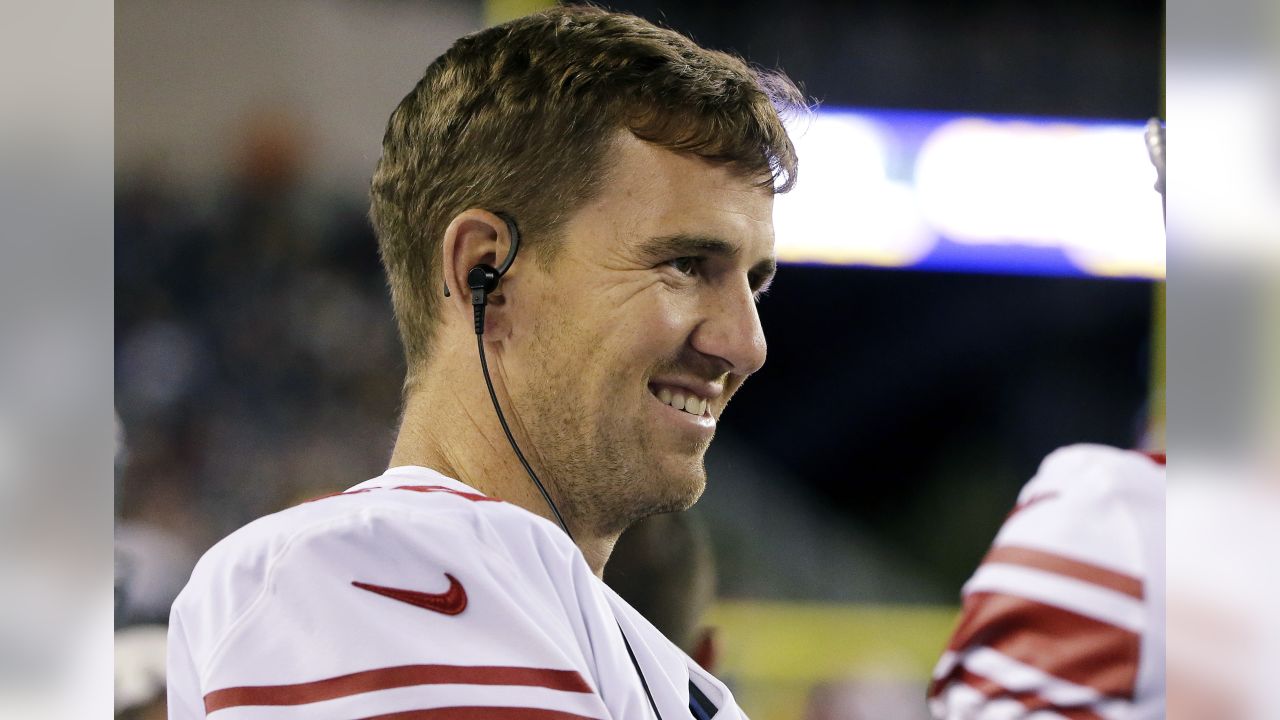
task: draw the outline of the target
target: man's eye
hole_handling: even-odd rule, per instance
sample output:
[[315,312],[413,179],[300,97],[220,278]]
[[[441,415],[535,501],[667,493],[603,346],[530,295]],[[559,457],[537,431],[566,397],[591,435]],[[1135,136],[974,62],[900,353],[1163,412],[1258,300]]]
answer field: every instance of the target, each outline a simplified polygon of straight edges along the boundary
[[696,272],[698,264],[698,258],[694,257],[681,257],[670,261],[667,263],[678,272],[684,275],[691,275]]

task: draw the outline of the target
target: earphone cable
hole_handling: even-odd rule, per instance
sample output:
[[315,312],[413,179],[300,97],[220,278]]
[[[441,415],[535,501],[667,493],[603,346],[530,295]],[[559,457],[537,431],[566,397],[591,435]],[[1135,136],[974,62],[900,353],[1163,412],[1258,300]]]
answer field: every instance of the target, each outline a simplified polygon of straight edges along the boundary
[[[503,430],[514,452],[527,473],[532,480],[564,532],[573,540],[573,537],[559,511],[542,482],[539,479],[519,448],[505,419],[499,403],[491,380],[481,334],[476,334],[477,344],[482,371],[492,403]],[[483,322],[482,316],[478,322]]]
[[[521,452],[511,432],[503,414],[492,383],[483,346],[483,335],[477,334],[477,345],[482,371],[491,400],[500,423],[513,450],[531,479],[542,495],[547,505],[551,510],[562,529],[572,541],[573,537],[558,509],[546,489]],[[629,640],[619,624],[619,629],[630,660],[639,678],[646,697],[655,716],[661,720],[662,716],[658,710],[646,678],[640,667]],[[478,322],[482,324],[482,317]]]

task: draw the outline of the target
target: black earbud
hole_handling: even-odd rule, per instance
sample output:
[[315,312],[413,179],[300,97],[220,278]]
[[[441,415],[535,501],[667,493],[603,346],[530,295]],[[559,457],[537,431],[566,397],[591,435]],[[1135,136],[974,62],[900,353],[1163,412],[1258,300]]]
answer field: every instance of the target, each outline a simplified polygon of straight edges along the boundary
[[484,327],[484,309],[487,304],[487,295],[495,290],[500,279],[500,275],[496,269],[487,264],[480,264],[471,268],[467,276],[467,282],[471,292],[475,330],[476,335],[483,335]]
[[[467,284],[471,292],[475,329],[476,335],[483,335],[484,327],[484,309],[487,305],[487,296],[496,289],[501,278],[509,269],[515,258],[519,248],[520,235],[514,219],[504,212],[493,212],[507,224],[511,245],[508,254],[498,268],[483,263],[472,267],[467,274]],[[444,296],[451,297],[447,282],[444,287]]]

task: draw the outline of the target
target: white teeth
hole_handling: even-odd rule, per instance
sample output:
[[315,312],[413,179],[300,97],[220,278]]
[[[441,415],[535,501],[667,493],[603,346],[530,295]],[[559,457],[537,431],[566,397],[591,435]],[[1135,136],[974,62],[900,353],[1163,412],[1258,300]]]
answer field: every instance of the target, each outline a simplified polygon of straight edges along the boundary
[[680,391],[673,391],[664,387],[658,390],[656,394],[658,399],[676,409],[698,416],[704,415],[710,401],[691,394],[687,395]]

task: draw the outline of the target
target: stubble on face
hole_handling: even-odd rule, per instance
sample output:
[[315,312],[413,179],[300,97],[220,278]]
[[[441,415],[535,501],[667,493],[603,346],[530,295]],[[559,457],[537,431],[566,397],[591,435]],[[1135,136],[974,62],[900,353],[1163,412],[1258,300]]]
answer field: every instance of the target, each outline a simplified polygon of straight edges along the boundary
[[[619,533],[645,516],[688,509],[698,500],[706,486],[704,457],[710,441],[690,439],[685,447],[654,448],[649,420],[640,413],[625,412],[627,395],[639,393],[635,378],[625,373],[608,376],[609,386],[604,392],[585,392],[580,382],[584,368],[624,368],[635,361],[617,357],[569,319],[558,315],[539,323],[530,352],[543,373],[518,396],[517,405],[522,417],[538,418],[526,425],[555,492],[558,507],[581,529],[594,534]],[[658,452],[665,450],[688,460],[674,473],[654,460]],[[662,361],[650,374],[683,366],[677,359]]]

